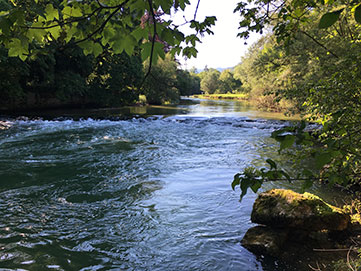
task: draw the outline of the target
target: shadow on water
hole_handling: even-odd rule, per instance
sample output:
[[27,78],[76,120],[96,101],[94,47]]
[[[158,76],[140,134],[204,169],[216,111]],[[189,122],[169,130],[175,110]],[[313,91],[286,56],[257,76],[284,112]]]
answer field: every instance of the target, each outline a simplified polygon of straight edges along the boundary
[[[58,109],[35,111],[37,110],[23,112],[19,112],[20,115],[27,117],[31,119],[41,118],[47,120],[60,120],[73,119],[75,120],[91,118],[96,119],[122,120],[126,120],[135,117],[147,117],[155,115],[162,115],[166,116],[178,114],[186,114],[188,111],[180,106],[167,105],[169,106],[157,106],[128,106],[116,108],[85,109]],[[17,118],[17,115],[11,115],[10,113],[9,117]],[[186,101],[180,104],[191,104]]]

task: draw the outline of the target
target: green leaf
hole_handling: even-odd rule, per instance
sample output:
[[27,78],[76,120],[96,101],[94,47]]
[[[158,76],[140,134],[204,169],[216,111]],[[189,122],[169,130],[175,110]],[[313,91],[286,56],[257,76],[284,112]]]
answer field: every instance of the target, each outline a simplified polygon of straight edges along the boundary
[[308,178],[313,178],[314,176],[313,172],[309,171],[311,170],[305,169],[302,171],[302,175],[303,175]]
[[54,8],[52,4],[47,4],[45,9],[46,17],[47,20],[51,21],[55,19],[59,20],[59,15],[58,10]]
[[343,8],[336,11],[324,14],[321,18],[318,26],[320,29],[327,28],[331,26],[338,20],[341,13],[344,9],[345,8]]
[[260,182],[255,182],[251,187],[252,190],[255,194],[259,189],[260,188],[261,188],[262,183]]
[[143,38],[147,37],[148,36],[148,32],[147,29],[143,28],[141,28],[140,26],[138,27],[132,32],[131,33],[132,36],[138,41]]
[[95,43],[93,46],[92,50],[93,52],[94,57],[96,57],[102,53],[103,52],[103,48],[99,43]]
[[2,17],[4,18],[0,18],[0,28],[2,32],[6,35],[9,35],[10,33],[10,28],[12,24],[10,20],[8,18]]
[[60,37],[61,27],[59,26],[54,26],[56,27],[49,28],[48,32],[49,30],[49,32],[55,40],[59,38]]
[[356,22],[361,24],[361,4],[359,4],[356,8],[354,14],[354,15]]
[[271,169],[277,169],[277,164],[271,159],[267,159],[266,162],[270,165]]
[[78,31],[78,29],[76,25],[72,25],[67,29],[66,34],[65,41],[68,42],[74,37],[75,37],[75,35]]
[[295,136],[293,135],[287,135],[283,137],[281,137],[283,138],[279,140],[280,144],[280,150],[282,150],[288,148],[289,148],[294,144],[295,140]]
[[173,4],[173,1],[165,0],[158,0],[159,3],[163,11],[167,14],[169,14],[171,8]]
[[29,54],[28,48],[28,44],[24,44],[18,39],[13,39],[13,40],[9,42],[8,46],[9,50],[8,53],[9,57],[20,57],[20,59],[24,61],[27,57],[27,54]]
[[137,43],[137,42],[133,36],[129,35],[127,35],[124,39],[124,46],[123,44],[125,52],[130,56],[132,55],[135,47]]
[[67,19],[71,17],[79,17],[83,16],[82,10],[78,7],[73,7],[67,6],[62,10],[63,18],[66,19]]
[[234,178],[234,179],[231,185],[233,190],[235,190],[235,187],[239,185],[240,183],[240,177],[241,173],[240,175],[239,173],[235,175]]
[[72,10],[72,16],[75,17],[79,17],[83,16],[83,15],[82,11],[80,7],[73,7]]
[[88,55],[93,53],[94,43],[94,42],[90,40],[85,40],[87,41],[84,41],[80,43],[79,42],[79,47],[82,48],[85,55]]
[[240,185],[241,191],[241,197],[240,195],[241,199],[247,194],[248,187],[249,188],[254,185],[254,181],[250,178],[243,178],[241,181]]
[[149,59],[151,51],[152,45],[152,43],[151,42],[147,42],[141,45],[141,47],[142,48],[141,55],[142,61],[145,61],[148,57]]
[[312,187],[313,183],[313,180],[312,179],[308,179],[304,181],[302,185],[302,192],[303,192],[311,187]]
[[44,37],[44,35],[45,37],[47,32],[43,29],[30,29],[27,34],[27,37],[31,40],[35,39],[36,41],[41,42],[43,41]]
[[316,167],[317,169],[321,169],[322,167],[330,162],[331,162],[332,158],[331,154],[329,153],[318,153],[320,154],[316,154],[315,158],[316,162]]
[[165,53],[163,49],[164,47],[165,46],[161,43],[157,42],[155,42],[154,46],[154,50],[153,55],[152,64],[156,64],[159,56],[161,58],[164,59],[165,57]]

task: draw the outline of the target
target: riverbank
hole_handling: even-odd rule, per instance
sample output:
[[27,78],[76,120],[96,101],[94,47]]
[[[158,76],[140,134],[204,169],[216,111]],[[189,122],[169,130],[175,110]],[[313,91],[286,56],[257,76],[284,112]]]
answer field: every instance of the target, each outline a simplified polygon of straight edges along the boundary
[[244,93],[238,94],[232,94],[229,93],[225,94],[209,94],[195,95],[191,96],[191,98],[208,99],[216,100],[220,100],[224,99],[229,100],[248,101],[249,99],[249,95]]
[[257,97],[252,96],[248,93],[242,93],[236,94],[229,93],[225,94],[206,94],[189,96],[192,98],[204,99],[215,100],[228,100],[241,101],[245,102],[261,111],[273,112],[282,113],[289,112],[294,106],[289,102],[284,100],[277,102],[274,96],[269,95]]

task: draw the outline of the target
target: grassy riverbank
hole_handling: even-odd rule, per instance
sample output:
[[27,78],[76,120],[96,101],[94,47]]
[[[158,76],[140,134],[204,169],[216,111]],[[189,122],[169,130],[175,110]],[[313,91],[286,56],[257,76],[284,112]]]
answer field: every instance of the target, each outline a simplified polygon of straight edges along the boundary
[[223,99],[247,101],[249,99],[249,95],[244,93],[238,94],[234,94],[229,93],[225,94],[210,94],[194,95],[190,97],[194,98],[207,99],[218,100]]
[[281,113],[288,112],[294,106],[290,102],[283,100],[279,102],[276,102],[274,96],[268,95],[270,96],[255,96],[248,93],[242,93],[236,94],[229,93],[225,94],[210,94],[194,95],[190,98],[208,99],[213,100],[231,100],[242,101],[246,102],[250,105],[253,106],[259,110],[263,111],[272,112],[276,112]]

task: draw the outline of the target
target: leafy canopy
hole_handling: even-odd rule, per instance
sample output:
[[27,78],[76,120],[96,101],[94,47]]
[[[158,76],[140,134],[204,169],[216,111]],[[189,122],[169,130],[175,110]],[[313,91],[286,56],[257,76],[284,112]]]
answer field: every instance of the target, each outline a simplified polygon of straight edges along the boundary
[[165,58],[164,50],[169,50],[173,54],[182,54],[189,57],[197,54],[195,47],[199,40],[198,36],[204,33],[212,34],[210,27],[215,24],[216,17],[207,17],[202,21],[197,21],[195,15],[192,20],[186,21],[195,32],[189,35],[185,35],[178,30],[179,26],[175,25],[168,15],[184,10],[189,4],[189,0],[106,0],[85,0],[81,1],[69,0],[53,0],[49,1],[39,0],[30,1],[24,0],[10,0],[0,13],[0,43],[9,49],[9,56],[18,56],[23,60],[44,48],[52,42],[57,42],[60,49],[77,43],[83,50],[86,55],[91,54],[98,56],[105,49],[109,50],[116,54],[125,52],[129,55],[133,54],[136,48],[140,47],[143,60],[150,58],[154,61],[159,57]]

